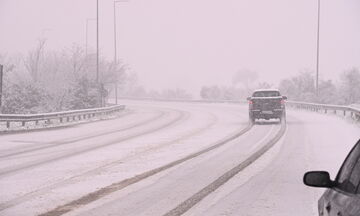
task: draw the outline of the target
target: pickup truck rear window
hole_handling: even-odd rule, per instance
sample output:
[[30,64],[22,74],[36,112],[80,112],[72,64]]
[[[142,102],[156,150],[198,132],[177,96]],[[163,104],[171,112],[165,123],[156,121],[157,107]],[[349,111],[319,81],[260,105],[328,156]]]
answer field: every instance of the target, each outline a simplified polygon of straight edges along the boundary
[[280,96],[280,93],[277,91],[257,91],[259,92],[254,92],[253,95],[253,97],[276,97]]

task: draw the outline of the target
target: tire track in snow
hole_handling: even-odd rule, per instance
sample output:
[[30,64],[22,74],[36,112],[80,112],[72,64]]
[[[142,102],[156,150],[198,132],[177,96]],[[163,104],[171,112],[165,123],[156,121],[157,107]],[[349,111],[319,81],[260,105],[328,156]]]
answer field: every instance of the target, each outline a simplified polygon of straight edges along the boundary
[[71,177],[64,180],[60,180],[53,184],[22,195],[22,196],[0,204],[0,211],[4,210],[11,207],[15,206],[23,202],[30,200],[35,197],[40,196],[48,191],[56,189],[68,184],[73,184],[77,182],[81,182],[82,181],[76,178],[87,177],[95,175],[100,171],[113,166],[121,163],[125,160],[130,160],[137,157],[142,156],[152,151],[154,151],[178,142],[200,134],[204,132],[210,128],[218,122],[218,118],[213,114],[209,113],[211,117],[211,121],[204,126],[191,131],[185,134],[170,141],[161,143],[153,147],[144,150],[139,152],[134,155],[131,155],[121,158],[120,159],[93,169],[85,171],[86,172]]
[[25,149],[20,151],[9,153],[8,154],[0,155],[0,159],[4,158],[8,158],[10,157],[32,152],[41,150],[46,149],[59,147],[64,145],[69,144],[76,142],[87,140],[103,136],[114,134],[132,129],[147,124],[152,123],[152,122],[162,118],[165,114],[165,112],[161,111],[160,110],[159,114],[154,117],[151,118],[141,122],[119,129],[103,132],[90,135],[87,135],[73,139],[69,139],[61,141],[55,141],[46,143],[46,146],[42,146],[29,149]]
[[281,128],[274,138],[273,138],[263,146],[252,154],[248,158],[241,162],[236,166],[228,171],[211,183],[203,188],[192,196],[165,214],[163,216],[179,216],[183,214],[211,193],[220,187],[237,174],[255,161],[260,157],[275,144],[285,134],[286,128],[286,123],[282,122]]
[[0,179],[2,178],[18,172],[24,170],[32,168],[43,165],[48,163],[57,161],[72,157],[81,154],[98,149],[109,146],[117,144],[134,138],[152,133],[163,129],[172,125],[176,123],[182,119],[186,116],[187,112],[182,111],[173,109],[172,111],[175,111],[178,115],[176,118],[161,125],[157,127],[153,127],[149,129],[142,131],[139,133],[135,133],[131,135],[123,137],[119,139],[113,140],[105,143],[101,143],[101,144],[88,147],[75,151],[73,150],[69,153],[68,153],[51,158],[38,161],[33,161],[33,162],[26,165],[21,165],[14,168],[7,168],[0,170]]
[[58,207],[45,213],[41,214],[41,216],[55,216],[62,215],[84,205],[88,204],[116,191],[118,191],[126,187],[136,183],[149,177],[187,161],[201,155],[218,148],[246,133],[252,128],[252,124],[248,124],[247,127],[236,133],[224,138],[224,139],[220,140],[213,145],[209,147],[199,151],[167,164],[159,167],[137,175],[133,177],[126,179],[95,191],[84,196],[78,199]]

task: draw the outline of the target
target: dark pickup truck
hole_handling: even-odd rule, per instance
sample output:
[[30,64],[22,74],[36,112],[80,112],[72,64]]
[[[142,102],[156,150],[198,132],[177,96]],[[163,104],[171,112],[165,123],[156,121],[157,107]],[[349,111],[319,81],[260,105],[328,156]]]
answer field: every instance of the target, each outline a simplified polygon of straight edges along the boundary
[[265,119],[267,120],[276,118],[280,120],[280,121],[285,120],[286,115],[285,106],[285,100],[288,98],[285,96],[281,96],[279,90],[273,89],[260,89],[254,91],[251,97],[246,98],[249,102],[249,117],[250,121],[254,123],[256,119]]

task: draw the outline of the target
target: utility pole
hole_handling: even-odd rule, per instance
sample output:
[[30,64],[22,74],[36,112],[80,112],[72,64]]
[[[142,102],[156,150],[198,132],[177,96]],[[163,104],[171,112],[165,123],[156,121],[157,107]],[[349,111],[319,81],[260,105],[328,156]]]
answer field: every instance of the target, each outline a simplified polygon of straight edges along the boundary
[[320,39],[319,41],[320,33],[320,0],[318,0],[318,15],[317,32],[317,49],[316,66],[316,97],[318,100],[319,94],[319,45]]
[[[117,1],[114,1],[113,5],[114,15],[114,22],[113,20],[114,26],[114,68],[116,71],[117,67],[117,44],[116,25],[116,5]],[[118,104],[118,90],[117,81],[118,83],[117,77],[117,73],[114,75],[116,76],[115,81],[115,104]]]
[[102,85],[99,85],[99,0],[97,0],[96,3],[96,83],[98,87],[99,90],[98,90],[100,106],[102,106]]
[[0,64],[0,113],[2,110],[2,96],[3,82],[3,65]]
[[[116,4],[122,2],[129,2],[125,0],[118,0],[113,2],[113,9],[114,17],[113,15],[114,21],[113,20],[114,26],[114,64],[115,70],[117,67],[117,33],[116,26],[117,28],[116,21]],[[117,75],[116,73],[115,88],[115,103],[118,104],[118,84]]]

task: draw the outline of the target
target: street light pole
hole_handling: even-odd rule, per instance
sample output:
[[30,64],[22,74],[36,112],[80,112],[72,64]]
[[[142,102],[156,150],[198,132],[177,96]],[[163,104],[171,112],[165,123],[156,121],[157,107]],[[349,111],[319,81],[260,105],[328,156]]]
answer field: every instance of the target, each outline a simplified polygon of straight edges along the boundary
[[98,87],[99,90],[98,90],[100,106],[102,106],[102,87],[103,86],[99,86],[99,0],[97,0],[96,3],[96,83]]
[[[114,66],[116,70],[117,64],[117,33],[116,26],[117,28],[116,21],[116,4],[122,2],[129,2],[125,0],[122,1],[120,0],[113,2],[113,9],[114,17],[113,15],[114,21],[113,20],[114,26]],[[115,103],[118,104],[118,88],[117,83],[118,81],[116,76],[115,85]]]
[[319,41],[320,33],[320,0],[318,0],[318,15],[317,32],[317,49],[316,66],[316,97],[318,100],[319,94],[319,45],[320,39]]
[[99,80],[99,9],[98,11],[99,5],[99,0],[97,0],[96,3],[97,3],[96,12],[96,81],[98,84]]
[[[113,5],[114,15],[114,46],[114,67],[116,70],[117,66],[117,41],[116,22],[116,5],[117,1],[114,1]],[[117,78],[117,74],[114,75],[116,75],[115,84],[115,104],[118,104],[118,93]]]
[[3,81],[3,65],[0,64],[0,113],[2,110],[2,95]]

